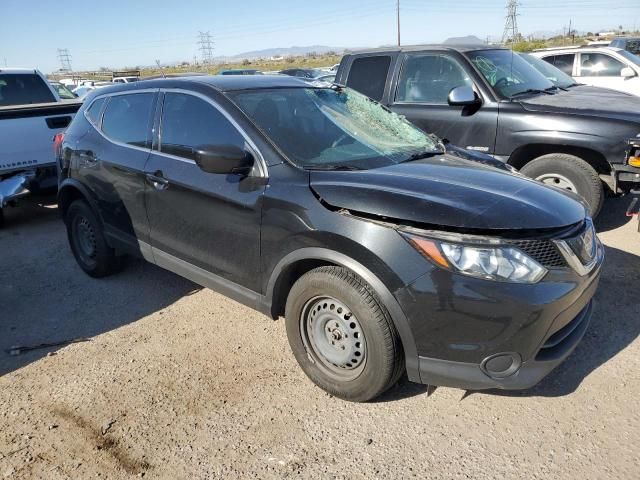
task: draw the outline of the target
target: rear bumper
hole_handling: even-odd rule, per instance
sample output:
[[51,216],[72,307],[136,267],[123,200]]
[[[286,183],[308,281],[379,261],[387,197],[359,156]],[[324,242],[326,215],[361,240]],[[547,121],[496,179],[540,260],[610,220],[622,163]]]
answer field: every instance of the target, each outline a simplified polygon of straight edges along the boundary
[[474,390],[493,389],[526,389],[535,385],[571,354],[584,336],[591,318],[593,307],[591,300],[576,317],[570,323],[548,338],[533,359],[522,363],[519,354],[511,352],[513,362],[503,374],[495,375],[487,371],[487,363],[491,362],[491,357],[481,364],[467,363],[420,357],[419,364],[420,376],[424,383],[442,386]]

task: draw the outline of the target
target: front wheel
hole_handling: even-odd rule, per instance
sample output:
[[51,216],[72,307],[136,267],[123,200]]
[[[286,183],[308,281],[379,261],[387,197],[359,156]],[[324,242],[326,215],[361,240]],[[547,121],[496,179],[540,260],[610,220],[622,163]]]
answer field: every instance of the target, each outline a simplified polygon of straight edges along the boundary
[[590,214],[594,219],[599,212],[604,201],[604,191],[601,179],[593,167],[579,157],[567,154],[548,154],[535,159],[528,163],[521,169],[522,173],[545,184],[568,190],[581,196],[588,205]]
[[404,362],[400,340],[389,314],[370,287],[352,272],[346,269],[332,266],[314,269],[301,277],[293,286],[288,296],[285,315],[288,339],[295,357],[305,374],[317,385],[326,391],[342,399],[361,402],[371,400],[385,391],[396,382],[404,370]]

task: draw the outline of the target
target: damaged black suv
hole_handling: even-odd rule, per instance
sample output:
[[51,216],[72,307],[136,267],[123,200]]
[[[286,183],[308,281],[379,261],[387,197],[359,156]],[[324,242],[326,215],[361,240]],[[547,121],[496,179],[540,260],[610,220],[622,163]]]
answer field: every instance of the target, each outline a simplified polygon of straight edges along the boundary
[[389,388],[405,371],[411,381],[470,389],[532,387],[574,350],[588,326],[604,253],[584,206],[575,195],[527,179],[489,157],[456,149],[417,129],[406,120],[353,90],[308,83],[292,77],[200,77],[145,81],[97,90],[86,100],[58,149],[59,203],[67,227],[71,250],[83,271],[98,278],[120,269],[124,255],[137,255],[276,318],[285,315],[288,339],[298,363],[314,383],[332,394],[351,401],[371,400]]

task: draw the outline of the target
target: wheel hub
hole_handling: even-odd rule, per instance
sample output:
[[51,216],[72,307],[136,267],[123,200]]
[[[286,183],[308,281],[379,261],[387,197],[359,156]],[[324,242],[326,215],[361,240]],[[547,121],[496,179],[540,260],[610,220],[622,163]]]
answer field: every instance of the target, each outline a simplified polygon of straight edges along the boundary
[[577,190],[573,182],[566,177],[562,175],[555,173],[548,173],[539,176],[535,179],[547,185],[551,185],[560,188],[569,190],[577,194]]
[[318,297],[309,301],[304,307],[300,322],[302,338],[308,353],[313,361],[321,365],[326,372],[341,379],[358,377],[364,367],[366,356],[366,342],[359,321],[346,305],[332,297]]

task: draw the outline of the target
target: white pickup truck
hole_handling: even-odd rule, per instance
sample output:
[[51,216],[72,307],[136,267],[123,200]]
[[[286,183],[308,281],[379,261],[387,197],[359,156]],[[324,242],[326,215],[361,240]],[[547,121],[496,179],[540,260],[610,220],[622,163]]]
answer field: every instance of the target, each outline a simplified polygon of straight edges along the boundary
[[61,100],[56,91],[39,71],[34,69],[4,69],[0,70],[0,226],[3,219],[3,209],[16,203],[18,199],[26,195],[57,188],[57,183],[53,143],[54,136],[65,129],[81,106],[81,102],[76,100]]

